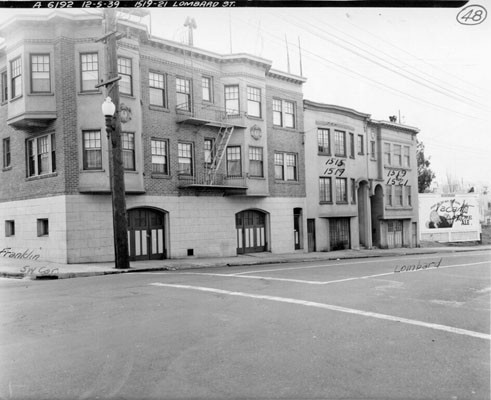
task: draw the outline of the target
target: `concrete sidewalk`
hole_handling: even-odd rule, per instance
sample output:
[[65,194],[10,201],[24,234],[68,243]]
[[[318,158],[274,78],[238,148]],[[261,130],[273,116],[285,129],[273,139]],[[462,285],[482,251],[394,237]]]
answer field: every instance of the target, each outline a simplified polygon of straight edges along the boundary
[[60,279],[126,273],[205,268],[211,267],[259,265],[281,263],[364,258],[432,254],[441,252],[446,253],[477,251],[491,251],[491,245],[475,245],[471,246],[454,246],[388,249],[354,250],[344,250],[328,252],[319,252],[309,253],[299,252],[284,254],[273,254],[268,252],[217,258],[190,258],[131,262],[130,269],[124,270],[115,269],[113,262],[78,264],[64,264],[48,262],[0,257],[0,277],[24,279]]

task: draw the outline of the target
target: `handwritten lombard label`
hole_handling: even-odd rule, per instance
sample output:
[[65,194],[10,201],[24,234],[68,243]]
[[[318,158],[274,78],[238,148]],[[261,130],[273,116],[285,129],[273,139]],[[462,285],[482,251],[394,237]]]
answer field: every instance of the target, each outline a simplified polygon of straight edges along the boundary
[[394,270],[395,273],[413,271],[426,269],[431,268],[437,268],[440,266],[442,259],[437,263],[438,262],[433,262],[422,264],[419,260],[417,264],[397,266],[396,266]]

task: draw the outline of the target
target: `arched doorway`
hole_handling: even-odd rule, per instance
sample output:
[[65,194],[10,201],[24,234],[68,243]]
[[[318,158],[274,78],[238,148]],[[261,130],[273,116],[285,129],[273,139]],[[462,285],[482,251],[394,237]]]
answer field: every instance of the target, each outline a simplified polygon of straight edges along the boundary
[[241,254],[267,251],[266,228],[266,213],[256,210],[246,210],[236,214],[237,249],[237,254]]
[[144,260],[163,259],[167,257],[165,234],[165,229],[166,213],[152,208],[137,208],[128,210],[128,226],[129,256],[131,261]]

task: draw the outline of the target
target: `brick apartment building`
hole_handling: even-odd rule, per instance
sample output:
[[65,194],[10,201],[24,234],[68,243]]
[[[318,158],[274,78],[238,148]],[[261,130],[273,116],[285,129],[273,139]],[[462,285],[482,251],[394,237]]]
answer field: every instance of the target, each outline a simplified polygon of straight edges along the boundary
[[[145,26],[128,20],[118,20],[118,29],[126,35],[118,41],[118,70],[120,77],[123,152],[129,228],[130,258],[134,260],[200,256],[230,256],[239,253],[270,251],[274,253],[306,251],[305,220],[306,203],[303,137],[304,128],[302,87],[304,78],[272,69],[270,61],[247,54],[220,55],[190,46],[150,36]],[[5,226],[1,247],[22,255],[27,250],[38,259],[69,263],[107,261],[114,259],[108,149],[101,104],[108,93],[94,86],[107,76],[104,44],[96,40],[105,34],[102,15],[55,13],[46,16],[19,16],[0,25],[0,36],[6,40],[0,47],[1,100],[0,111],[0,139],[2,143],[2,169],[0,173],[0,220]]]
[[371,120],[370,115],[340,106],[323,104],[304,100],[306,170],[307,222],[308,251],[327,251],[349,248],[371,248],[416,247],[418,243],[418,199],[416,149],[416,136],[418,129],[393,122]]

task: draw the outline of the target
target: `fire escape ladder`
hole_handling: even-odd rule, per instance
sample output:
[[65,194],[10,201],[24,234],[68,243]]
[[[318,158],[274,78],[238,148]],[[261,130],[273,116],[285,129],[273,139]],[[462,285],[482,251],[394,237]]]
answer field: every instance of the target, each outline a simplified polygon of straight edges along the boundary
[[215,182],[218,170],[220,166],[224,156],[230,139],[234,129],[234,125],[222,124],[219,129],[216,141],[212,152],[213,156],[212,161],[209,166],[207,173],[208,177],[208,181],[210,185],[213,185]]

